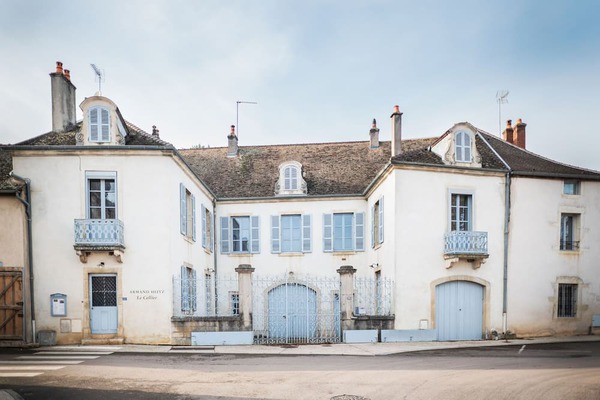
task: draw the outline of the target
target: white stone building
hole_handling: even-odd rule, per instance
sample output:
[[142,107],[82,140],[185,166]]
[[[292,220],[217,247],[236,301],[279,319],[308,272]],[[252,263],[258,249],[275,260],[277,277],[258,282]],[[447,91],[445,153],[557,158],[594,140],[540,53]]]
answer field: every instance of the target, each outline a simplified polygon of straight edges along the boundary
[[[23,185],[8,177],[8,171],[29,180],[31,193],[31,241],[21,232],[24,249],[31,245],[32,257],[15,258],[25,272],[33,261],[33,291],[25,290],[26,304],[35,304],[35,312],[25,311],[23,341],[32,341],[34,332],[54,332],[59,343],[155,343],[190,344],[196,339],[217,343],[243,341],[260,343],[371,340],[443,340],[492,338],[508,333],[524,336],[587,334],[600,310],[600,280],[598,272],[600,233],[600,173],[555,162],[526,150],[526,125],[519,120],[514,127],[509,123],[501,139],[463,121],[436,138],[401,140],[401,114],[396,106],[391,116],[391,141],[380,140],[375,120],[366,141],[288,145],[240,146],[233,126],[226,147],[177,150],[154,131],[151,135],[125,120],[114,102],[98,94],[82,101],[83,121],[75,121],[75,88],[60,64],[52,75],[53,131],[20,143],[0,147],[3,192],[12,195],[10,204],[0,196],[0,215],[15,215],[14,195]],[[0,261],[9,256],[5,247],[1,247]]]

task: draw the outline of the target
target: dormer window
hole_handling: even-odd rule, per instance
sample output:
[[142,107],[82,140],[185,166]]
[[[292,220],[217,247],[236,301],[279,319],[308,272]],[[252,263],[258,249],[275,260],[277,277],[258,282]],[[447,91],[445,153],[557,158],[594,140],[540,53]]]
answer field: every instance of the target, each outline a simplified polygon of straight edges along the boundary
[[464,131],[458,131],[455,136],[455,158],[456,162],[471,162],[471,137],[468,132]]
[[279,167],[279,178],[275,190],[275,195],[307,195],[307,188],[306,183],[302,176],[302,165],[296,161],[284,162]]
[[110,113],[108,109],[103,107],[94,107],[89,109],[89,142],[110,142]]

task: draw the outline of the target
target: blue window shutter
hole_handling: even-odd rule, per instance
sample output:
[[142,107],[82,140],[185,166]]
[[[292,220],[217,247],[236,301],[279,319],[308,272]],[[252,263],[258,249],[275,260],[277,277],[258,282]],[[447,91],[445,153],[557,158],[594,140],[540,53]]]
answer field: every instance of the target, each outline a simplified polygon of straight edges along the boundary
[[376,244],[375,241],[375,206],[372,206],[371,209],[371,246],[374,248]]
[[101,140],[102,142],[106,142],[110,141],[110,115],[108,110],[106,109],[100,109],[101,121]]
[[302,251],[307,253],[312,251],[311,228],[311,215],[302,215]]
[[99,131],[99,109],[97,108],[91,108],[89,111],[89,140],[92,141],[98,141]]
[[195,241],[196,241],[196,213],[195,202],[195,198],[192,194],[191,197],[192,217],[192,240]]
[[271,253],[280,253],[281,249],[280,248],[280,216],[271,216]]
[[207,226],[206,213],[206,209],[203,204],[202,206],[201,204],[201,210],[202,240],[202,247],[206,249],[207,247]]
[[229,225],[229,217],[220,217],[220,233],[221,253],[226,254],[230,253],[230,239],[229,230],[230,232]]
[[251,224],[251,244],[250,253],[260,253],[260,231],[259,216],[250,216]]
[[323,214],[323,225],[324,228],[323,233],[323,252],[333,252],[333,241],[332,218],[332,214]]
[[181,266],[180,277],[181,302],[181,311],[189,311],[189,296],[188,287],[187,270],[185,266]]
[[378,229],[379,229],[378,233],[378,237],[379,243],[383,243],[384,239],[384,197],[380,197],[382,198],[379,201],[379,215],[378,219],[379,225]]
[[189,282],[190,292],[190,304],[192,312],[197,310],[197,281],[196,270],[192,269],[191,281]]
[[216,238],[215,227],[214,221],[213,214],[212,212],[209,212],[209,219],[208,226],[210,226],[210,231],[211,235],[207,235],[207,240],[209,241],[210,245],[210,251],[213,252],[214,250],[214,238]]
[[365,251],[364,244],[364,213],[355,213],[354,217],[355,233],[355,251]]
[[180,231],[182,235],[186,235],[187,231],[187,222],[186,218],[187,214],[186,199],[186,191],[185,187],[182,182],[181,184],[180,182]]

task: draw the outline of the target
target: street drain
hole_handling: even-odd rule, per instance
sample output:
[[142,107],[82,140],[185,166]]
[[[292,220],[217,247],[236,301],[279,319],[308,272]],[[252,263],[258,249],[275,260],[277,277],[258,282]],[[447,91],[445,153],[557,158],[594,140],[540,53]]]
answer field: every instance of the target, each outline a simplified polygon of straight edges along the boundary
[[362,396],[354,395],[342,394],[344,395],[340,395],[332,397],[330,400],[369,400],[371,399]]

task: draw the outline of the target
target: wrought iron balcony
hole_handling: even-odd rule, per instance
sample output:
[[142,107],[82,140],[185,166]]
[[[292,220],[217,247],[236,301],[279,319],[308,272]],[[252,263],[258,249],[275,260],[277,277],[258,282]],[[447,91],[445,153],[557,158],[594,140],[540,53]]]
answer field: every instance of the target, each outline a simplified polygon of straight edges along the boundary
[[474,258],[484,258],[488,256],[488,232],[464,231],[452,231],[445,234],[445,244],[444,255],[447,257]]
[[76,219],[74,222],[74,232],[75,240],[74,247],[80,257],[82,262],[87,262],[87,256],[94,251],[107,251],[116,256],[120,263],[122,252],[125,248],[124,243],[123,222],[115,219]]

